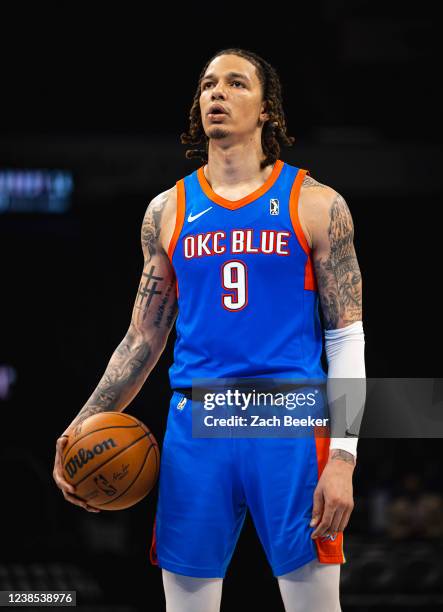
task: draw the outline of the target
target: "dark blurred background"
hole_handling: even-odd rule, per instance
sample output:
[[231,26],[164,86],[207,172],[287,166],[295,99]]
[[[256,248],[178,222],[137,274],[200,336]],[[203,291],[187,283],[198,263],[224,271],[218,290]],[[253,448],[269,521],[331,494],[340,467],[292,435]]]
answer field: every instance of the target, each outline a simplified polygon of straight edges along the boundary
[[[130,510],[93,515],[66,503],[51,479],[55,440],[76,415],[97,384],[110,357],[127,330],[142,268],[140,225],[149,200],[200,165],[185,158],[179,136],[185,129],[200,70],[214,52],[234,45],[257,52],[274,65],[281,77],[289,134],[297,138],[294,146],[281,152],[281,160],[310,170],[313,177],[334,187],[346,198],[354,219],[356,248],[363,276],[366,367],[368,377],[442,377],[439,290],[441,275],[441,98],[439,94],[441,27],[437,14],[426,5],[343,0],[330,2],[316,0],[307,6],[254,8],[246,18],[225,4],[167,7],[167,11],[106,6],[98,15],[88,11],[30,8],[4,15],[2,45],[2,91],[0,100],[0,251],[3,288],[0,354],[1,461],[3,481],[1,491],[0,589],[75,589],[81,610],[128,611],[165,610],[160,570],[150,565],[148,556],[158,489]],[[342,571],[342,610],[443,610],[443,510],[440,439],[379,440],[373,439],[359,442],[359,460],[354,479],[356,506],[345,536],[346,563]],[[221,610],[283,610],[277,586],[248,517],[225,581]],[[127,410],[145,422],[162,444],[170,396],[168,375],[175,334],[141,392]]]

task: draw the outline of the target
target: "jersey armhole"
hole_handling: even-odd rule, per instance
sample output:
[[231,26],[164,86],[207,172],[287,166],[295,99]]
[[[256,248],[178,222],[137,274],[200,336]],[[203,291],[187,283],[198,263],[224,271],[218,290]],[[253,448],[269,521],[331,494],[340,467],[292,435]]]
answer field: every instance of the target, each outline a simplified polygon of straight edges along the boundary
[[293,183],[290,196],[290,201],[289,205],[291,222],[298,241],[301,247],[307,256],[305,269],[304,290],[317,291],[318,288],[315,276],[312,255],[312,250],[308,243],[300,223],[299,214],[299,199],[301,186],[306,175],[309,175],[309,171],[300,169],[299,170]]
[[185,215],[185,190],[184,179],[180,179],[180,180],[176,182],[177,192],[177,202],[176,217],[174,231],[171,238],[168,248],[168,257],[171,263],[177,242],[184,223]]
[[307,255],[310,255],[311,249],[301,226],[299,216],[299,199],[301,186],[305,177],[310,171],[299,169],[291,189],[289,206],[292,225],[297,238],[302,248]]

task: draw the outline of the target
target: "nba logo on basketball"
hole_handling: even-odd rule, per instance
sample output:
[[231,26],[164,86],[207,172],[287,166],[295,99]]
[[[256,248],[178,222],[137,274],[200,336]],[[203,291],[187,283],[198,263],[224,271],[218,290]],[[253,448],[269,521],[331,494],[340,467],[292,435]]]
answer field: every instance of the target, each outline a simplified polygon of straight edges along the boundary
[[278,215],[279,213],[279,200],[277,199],[270,199],[270,214],[273,215]]

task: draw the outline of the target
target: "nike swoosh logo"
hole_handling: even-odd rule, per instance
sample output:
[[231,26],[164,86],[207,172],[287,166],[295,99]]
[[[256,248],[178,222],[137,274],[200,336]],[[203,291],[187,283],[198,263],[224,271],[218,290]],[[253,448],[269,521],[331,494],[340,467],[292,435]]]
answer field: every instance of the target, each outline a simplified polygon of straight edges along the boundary
[[199,217],[207,212],[211,209],[212,209],[212,206],[205,210],[193,216],[194,215],[189,214],[188,218],[188,222],[191,222],[195,220]]

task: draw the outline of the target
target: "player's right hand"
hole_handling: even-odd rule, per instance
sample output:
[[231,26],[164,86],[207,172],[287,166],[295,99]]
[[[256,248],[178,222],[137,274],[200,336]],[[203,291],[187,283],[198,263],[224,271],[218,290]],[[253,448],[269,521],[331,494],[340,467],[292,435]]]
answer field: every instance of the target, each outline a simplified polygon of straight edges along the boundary
[[73,504],[81,507],[90,512],[96,513],[101,511],[90,506],[84,501],[75,495],[75,487],[65,480],[63,473],[62,458],[64,449],[68,441],[68,436],[62,436],[57,439],[56,446],[56,452],[53,473],[53,477],[57,485],[62,492],[65,499]]

